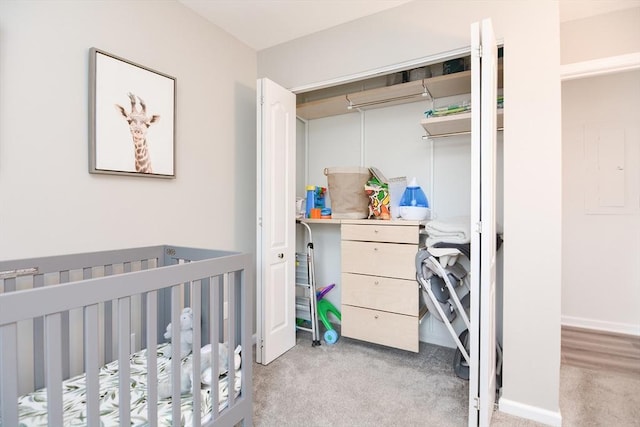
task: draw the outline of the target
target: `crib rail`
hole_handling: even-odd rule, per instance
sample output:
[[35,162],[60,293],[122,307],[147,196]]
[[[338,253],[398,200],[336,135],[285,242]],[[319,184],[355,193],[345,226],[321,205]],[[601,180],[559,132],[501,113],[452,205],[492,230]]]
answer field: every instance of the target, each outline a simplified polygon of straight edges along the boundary
[[[68,377],[68,333],[69,313],[74,309],[82,312],[84,370],[87,387],[87,425],[100,425],[98,372],[102,361],[100,355],[100,325],[110,323],[101,316],[100,305],[112,304],[114,316],[114,330],[119,380],[119,425],[130,425],[130,380],[129,359],[132,352],[132,318],[142,317],[142,346],[147,349],[147,404],[149,426],[157,425],[157,346],[167,323],[179,324],[180,311],[186,306],[192,307],[194,312],[193,349],[199,349],[203,343],[211,343],[215,355],[221,338],[228,341],[228,357],[232,367],[236,345],[243,347],[243,377],[240,395],[237,399],[230,391],[226,409],[219,414],[217,404],[213,405],[212,420],[205,424],[212,426],[227,419],[231,425],[243,420],[251,420],[251,353],[252,307],[249,285],[253,281],[250,256],[243,254],[168,246],[6,262],[0,262],[0,366],[0,426],[18,425],[19,367],[19,324],[42,318],[41,335],[33,340],[42,340],[44,349],[40,369],[47,392],[49,425],[63,425],[62,381]],[[172,346],[172,402],[180,402],[180,365],[179,346]],[[194,425],[201,425],[200,413],[201,403],[199,382],[193,386]],[[21,290],[18,283],[25,274],[33,276],[34,288]],[[58,274],[60,283],[46,286],[43,277],[47,274]],[[94,266],[104,266],[105,276],[87,278]],[[180,405],[172,405],[173,425],[180,425]],[[69,273],[73,270],[83,271],[81,280],[72,281]],[[180,328],[173,328],[173,342],[180,342]],[[199,366],[201,353],[193,351],[193,364]],[[144,263],[139,271],[131,271],[132,262]],[[218,402],[218,385],[212,388],[214,402]],[[122,265],[120,275],[110,269],[117,264]],[[218,360],[214,358],[213,372],[218,372]],[[141,299],[142,305],[131,304],[134,298]],[[228,316],[224,316],[224,303],[228,304]],[[232,374],[227,378],[232,391]]]

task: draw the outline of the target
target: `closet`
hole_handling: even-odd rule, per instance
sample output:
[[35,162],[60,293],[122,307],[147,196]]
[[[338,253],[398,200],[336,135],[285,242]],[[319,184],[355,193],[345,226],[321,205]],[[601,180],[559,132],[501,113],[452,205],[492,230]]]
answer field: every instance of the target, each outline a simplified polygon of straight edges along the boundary
[[[486,245],[470,263],[477,282],[483,277],[488,283],[486,296],[480,294],[479,282],[475,284],[477,297],[471,311],[479,332],[470,334],[473,348],[491,348],[475,354],[477,366],[473,367],[470,383],[470,425],[476,425],[479,420],[489,420],[495,393],[495,311],[491,299],[495,300],[495,240],[493,192],[480,193],[480,180],[484,183],[483,191],[495,185],[495,129],[502,124],[496,117],[497,47],[489,27],[476,24],[472,31],[472,47],[465,54],[416,65],[411,68],[300,94],[296,96],[265,78],[258,81],[258,219],[257,288],[258,335],[257,362],[266,364],[295,344],[295,309],[294,286],[289,286],[294,274],[296,229],[295,222],[295,197],[304,197],[305,184],[327,186],[323,168],[337,166],[376,166],[388,177],[416,177],[427,194],[434,214],[441,217],[469,215],[476,226],[471,246]],[[315,220],[313,224],[316,261],[316,283],[320,286],[336,283],[336,289],[328,295],[336,307],[342,307],[341,270],[341,225],[336,220]],[[445,333],[438,338],[435,324],[421,325],[420,339],[442,345],[452,345],[444,341]],[[452,105],[470,107],[471,112],[456,115],[432,114],[438,110]],[[480,134],[487,139],[487,152],[480,157]],[[486,322],[491,333],[486,337],[479,336],[481,322]],[[482,60],[494,65],[480,65],[479,45],[482,39],[485,44]],[[471,92],[478,94],[481,83],[490,88],[471,99]],[[447,73],[445,67],[457,65],[456,72]],[[488,318],[481,321],[480,304]],[[480,111],[486,111],[486,117],[480,117]]]
[[[458,105],[468,105],[471,100],[471,83],[470,54],[424,65],[407,70],[297,95],[298,133],[297,137],[298,169],[297,197],[304,197],[305,185],[328,185],[323,173],[324,167],[341,166],[376,166],[389,178],[400,176],[416,177],[427,194],[434,216],[441,218],[469,216],[471,183],[471,152],[470,145],[471,115],[470,111],[425,118],[426,111]],[[341,240],[340,225],[318,219],[312,223],[316,239],[317,273],[319,286],[336,283],[338,287],[330,296],[332,303],[338,307],[343,304],[340,265],[344,262],[339,251]],[[429,316],[420,322],[420,340],[453,348],[454,343],[441,322],[432,322]],[[459,71],[443,74],[451,63],[465,64]],[[499,57],[498,89],[502,88],[501,57]],[[502,127],[502,109],[498,109],[498,128]]]

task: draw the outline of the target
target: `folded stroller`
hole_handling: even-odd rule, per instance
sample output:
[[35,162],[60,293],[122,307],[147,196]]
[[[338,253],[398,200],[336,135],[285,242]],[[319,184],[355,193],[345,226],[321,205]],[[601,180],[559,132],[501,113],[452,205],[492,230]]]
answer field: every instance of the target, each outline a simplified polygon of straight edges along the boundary
[[[454,355],[453,364],[454,371],[461,378],[469,380],[470,347],[469,338],[470,321],[469,314],[471,297],[470,290],[470,280],[468,272],[460,262],[462,256],[471,261],[470,243],[449,243],[433,239],[428,247],[419,248],[415,258],[417,280],[421,287],[423,300],[431,314],[438,320],[443,322],[451,335],[457,347]],[[497,388],[501,387],[502,350],[496,341],[496,360]],[[461,318],[464,324],[464,328],[458,336],[452,324],[457,317]],[[502,237],[496,236],[498,250],[502,245]]]
[[[423,300],[432,316],[444,323],[456,344],[457,348],[454,356],[453,367],[457,375],[464,379],[469,379],[469,346],[468,331],[470,327],[469,315],[470,303],[470,288],[468,272],[459,261],[461,254],[470,259],[470,244],[456,244],[439,242],[428,248],[419,248],[415,258],[417,280],[421,287]],[[464,324],[464,329],[458,336],[452,324],[457,317],[461,318]]]

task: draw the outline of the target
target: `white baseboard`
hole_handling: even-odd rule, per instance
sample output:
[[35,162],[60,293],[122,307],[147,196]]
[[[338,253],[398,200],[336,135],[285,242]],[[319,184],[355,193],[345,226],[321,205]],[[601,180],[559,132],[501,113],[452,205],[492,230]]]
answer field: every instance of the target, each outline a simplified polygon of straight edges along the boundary
[[569,316],[563,316],[561,318],[561,325],[564,326],[577,327],[587,329],[609,332],[631,335],[640,336],[640,325],[636,324],[630,324],[613,322]]
[[499,407],[499,411],[503,412],[507,414],[527,419],[547,425],[555,427],[561,427],[562,423],[562,418],[559,411],[555,412],[517,402],[504,398],[500,398],[498,403]]

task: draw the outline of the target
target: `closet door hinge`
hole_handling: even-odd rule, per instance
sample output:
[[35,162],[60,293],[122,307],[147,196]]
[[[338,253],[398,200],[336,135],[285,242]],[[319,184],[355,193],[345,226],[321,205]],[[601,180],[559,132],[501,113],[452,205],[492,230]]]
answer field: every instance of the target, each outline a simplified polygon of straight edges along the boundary
[[474,396],[476,397],[473,397],[473,407],[474,409],[479,411],[480,409],[480,400],[478,396]]
[[475,224],[476,227],[475,232],[481,234],[482,232],[482,223],[483,222],[479,221]]
[[481,44],[477,49],[474,50],[475,57],[482,58],[483,49]]

